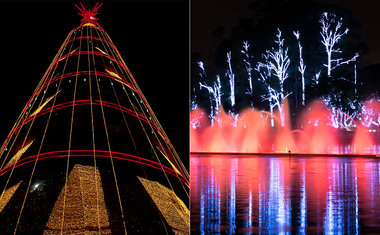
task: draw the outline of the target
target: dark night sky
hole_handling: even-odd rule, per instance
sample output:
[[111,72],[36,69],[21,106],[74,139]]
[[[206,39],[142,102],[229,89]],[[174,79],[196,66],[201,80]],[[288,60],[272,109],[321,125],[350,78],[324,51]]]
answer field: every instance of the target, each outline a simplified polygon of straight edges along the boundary
[[[100,9],[98,17],[100,25],[110,36],[135,78],[159,120],[185,164],[188,164],[188,126],[189,54],[189,5],[187,0],[171,1],[159,1],[106,1]],[[29,1],[1,1],[0,6],[1,12],[0,16],[1,34],[0,38],[2,61],[0,65],[2,73],[1,77],[0,94],[1,113],[0,140],[2,144],[22,110],[24,106],[68,34],[73,28],[79,26],[81,18],[73,2],[69,1],[58,2],[48,1],[33,2]],[[82,1],[85,7],[91,7],[95,4],[88,1]]]
[[[205,56],[207,56],[210,51],[214,50],[216,41],[212,38],[211,33],[220,25],[225,26],[227,32],[237,23],[239,19],[249,18],[251,13],[248,7],[252,0],[241,0],[237,1],[233,0],[210,0],[206,1],[198,0],[192,0],[191,4],[192,18],[191,31],[192,29],[192,52],[199,52]],[[363,59],[372,63],[380,63],[380,29],[379,25],[380,19],[380,15],[378,12],[380,8],[380,2],[372,0],[363,0],[359,1],[355,0],[317,0],[317,2],[338,5],[351,11],[355,19],[356,19],[361,23],[362,27],[360,31],[358,32],[362,39],[367,45],[369,49],[369,53]]]

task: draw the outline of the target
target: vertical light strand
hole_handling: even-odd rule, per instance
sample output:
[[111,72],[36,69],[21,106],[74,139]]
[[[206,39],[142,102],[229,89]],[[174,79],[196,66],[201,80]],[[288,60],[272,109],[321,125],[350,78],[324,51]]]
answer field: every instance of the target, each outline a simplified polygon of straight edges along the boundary
[[[13,175],[13,171],[15,167],[15,164],[12,168],[11,172],[8,177],[7,180],[6,184],[5,184],[4,188],[0,197],[1,198],[6,189],[12,175]],[[35,118],[34,119],[33,117],[32,122],[28,130],[25,139],[24,137],[23,145],[24,145],[31,129],[33,125]],[[11,149],[15,143],[18,136],[21,131],[21,127],[15,138],[12,144]],[[56,56],[57,58],[58,56],[58,54],[62,54],[63,51],[59,51]],[[42,101],[44,97],[44,94],[41,100],[39,105],[41,105]],[[9,151],[7,155],[8,157],[8,154],[12,151]],[[6,159],[5,159],[3,163],[4,164]],[[67,38],[68,38],[71,36],[69,35]],[[45,78],[47,79],[47,75]],[[36,102],[35,100],[34,102]],[[46,73],[45,74],[46,76]]]
[[[37,155],[36,160],[34,163],[31,175],[29,179],[27,188],[23,201],[18,218],[17,222],[15,227],[14,234],[16,234],[17,230],[25,204],[30,186],[38,161],[39,157],[46,134],[50,121],[51,116],[54,110],[55,109],[51,109],[49,113],[48,119],[46,124],[42,138],[38,151]],[[53,108],[57,97],[56,95],[54,98]],[[58,85],[57,90],[59,90],[61,82],[60,80],[59,87]],[[65,69],[67,61],[66,62],[64,68]],[[41,104],[41,103],[43,99],[41,99],[40,106]],[[57,67],[57,65],[54,70],[55,71]],[[33,120],[34,121],[36,117],[34,117]],[[14,167],[13,167],[12,172],[14,168]],[[43,97],[45,95],[44,93]],[[13,165],[15,166],[17,164]],[[62,54],[63,50],[61,53]]]
[[[48,80],[50,72],[53,71],[51,76],[53,75],[57,67],[54,67],[54,71],[50,68],[55,64],[53,62],[62,55],[64,46],[67,42],[71,35],[70,33],[69,35],[65,40],[58,52],[55,56],[53,61],[44,75],[37,87],[35,91],[36,93],[41,86],[41,84],[43,84]],[[32,110],[33,108],[35,103],[37,103],[37,99],[32,100],[30,99],[25,106],[19,118],[20,118],[18,124],[16,120],[17,125],[13,125],[16,126],[20,124],[22,120],[20,119],[25,119],[26,112],[28,105],[29,104],[30,104],[30,108],[28,109]],[[22,125],[18,131],[5,157],[0,168],[1,169],[2,169],[10,153],[12,148],[16,141],[18,136],[21,132],[23,125]],[[10,140],[10,136],[13,132],[11,131],[7,138],[7,139],[4,143],[4,147],[2,150],[2,152],[5,148],[5,144],[8,139],[8,141]],[[43,95],[41,101],[40,99],[39,107],[42,103],[42,101],[44,97],[44,95]],[[33,125],[34,119],[33,117],[32,123],[30,127]],[[28,130],[27,135],[25,138],[27,138],[29,132]],[[47,90],[49,86],[47,86],[46,89]]]
[[[155,123],[158,123],[157,127],[161,130],[162,133],[164,138],[168,139],[161,126],[160,126],[158,121],[149,105],[146,101],[142,94],[141,90],[138,88],[136,82],[136,87],[140,92],[140,97],[143,101],[144,98],[144,105],[146,105],[145,109],[149,109]],[[172,150],[174,155],[174,159],[178,165],[176,166],[182,167],[182,171],[185,172],[185,177],[189,177],[188,176],[186,169],[183,165],[179,164],[177,160],[176,161],[176,156],[178,157],[175,152],[175,151],[172,146],[164,141],[167,145],[168,149]],[[146,132],[140,120],[140,124],[154,152],[154,154],[161,165],[161,162],[159,158],[154,149],[154,147],[150,141],[149,137]],[[135,95],[135,97],[136,101],[139,107],[143,112],[142,113],[148,121],[148,117],[144,114],[144,109]],[[164,149],[162,145],[162,143],[154,131],[153,133],[162,149]],[[135,112],[138,113],[129,97],[129,96],[125,90],[124,90]],[[109,51],[111,51],[110,55],[116,58],[114,53],[112,49],[108,45]],[[105,36],[99,36],[101,39],[102,37],[104,41],[108,41]],[[124,71],[125,71],[122,67],[121,69],[119,64],[117,64],[119,70]],[[171,186],[170,182],[165,173],[164,174]],[[184,188],[185,192],[189,196],[186,189]],[[108,36],[108,38],[111,44],[112,42]],[[117,51],[115,51],[119,56],[119,58],[121,58]],[[132,76],[128,72],[127,76]],[[115,70],[115,66],[113,63],[113,67]],[[120,61],[124,64],[125,65],[124,61]],[[151,124],[148,125],[152,128]],[[104,31],[101,32],[106,34]],[[178,174],[177,171],[176,174]],[[184,187],[183,185],[181,186]]]
[[[161,164],[161,162],[156,152],[155,152],[153,144],[151,143],[148,135],[145,130],[140,120],[140,123],[142,129],[143,129],[147,139],[148,140],[150,145],[153,150],[154,154],[156,157],[159,163]],[[162,145],[162,143],[154,131],[153,134],[158,141],[159,144],[162,149],[164,149]],[[136,95],[135,98],[138,105],[141,110],[145,110],[143,109],[145,108],[141,107],[139,100],[138,102]],[[189,196],[185,187],[182,183],[183,182],[180,182],[186,194]],[[164,171],[163,173],[164,173],[166,178],[172,189],[173,189],[171,185],[170,181],[166,175]],[[124,91],[126,94],[131,104],[133,104],[129,97],[128,93],[125,91]],[[137,113],[137,112],[134,106],[132,106],[135,112]],[[144,115],[146,119],[148,119],[144,112],[142,114]],[[118,63],[119,69],[120,70],[124,71],[120,68],[119,64]],[[153,129],[150,123],[149,125],[151,129]],[[112,53],[111,54],[112,56],[116,56]],[[113,65],[114,69],[116,68]],[[176,174],[178,175],[177,171]],[[110,50],[112,51],[111,48]],[[168,146],[167,147],[170,149]],[[112,48],[114,48],[113,46]],[[144,103],[146,103],[145,101]],[[170,161],[169,159],[168,161]],[[162,128],[161,129],[162,131]]]
[[[132,134],[125,116],[124,112],[120,109],[120,112],[123,118],[125,124],[128,131],[129,136],[131,139],[135,150],[137,155],[139,155],[139,151],[138,150]],[[116,93],[114,86],[111,85],[113,92],[117,101],[118,106],[121,107],[122,107],[120,103],[119,99]],[[105,45],[104,46],[104,42],[99,36],[98,30],[97,33],[101,43],[104,49],[108,52]],[[141,160],[139,160],[145,176],[147,177],[147,175],[143,164],[141,164]],[[133,106],[132,102],[127,94],[128,99],[131,104],[132,108]],[[125,91],[126,93],[124,84],[122,84],[120,85],[123,87],[124,93]],[[102,56],[103,63],[107,63],[104,60],[104,58]],[[92,31],[91,33],[91,38],[92,36]],[[113,78],[108,78],[111,79]],[[113,66],[114,68],[114,65]]]
[[[160,213],[160,218],[162,222],[162,224],[166,232],[167,235],[168,233],[168,231],[165,224],[163,216]],[[139,160],[145,177],[147,177],[147,174],[143,165],[141,161],[142,160]],[[118,105],[121,106],[118,98],[117,97],[114,87],[111,85],[112,88],[116,99],[117,99]],[[135,113],[137,113],[137,112],[132,102],[129,98],[128,93],[127,95],[130,103],[133,108]],[[149,138],[145,132],[145,129],[144,132],[153,150],[156,157],[158,157],[157,156],[154,150],[152,145],[149,140]],[[121,111],[122,114],[126,125],[127,125],[126,120],[124,116],[124,113]],[[141,120],[138,117],[138,120],[141,126],[142,126]],[[108,51],[104,45],[103,43],[102,43],[105,50]],[[168,178],[166,177],[168,179],[170,186],[171,186],[170,182]],[[115,70],[114,64],[113,67]],[[105,62],[103,59],[103,63]],[[171,187],[172,189],[174,191],[172,187]],[[124,91],[126,92],[125,89]],[[164,175],[166,176],[166,174]],[[98,35],[99,37],[99,34]],[[131,133],[130,134],[131,136]],[[162,166],[161,167],[162,169]]]
[[94,67],[96,81],[98,93],[99,95],[99,99],[101,103],[101,106],[100,104],[102,114],[103,122],[105,130],[108,148],[110,154],[110,160],[113,172],[116,189],[119,203],[119,205],[121,212],[123,225],[125,234],[127,234],[126,226],[125,222],[125,218],[120,194],[119,189],[117,178],[115,171],[113,159],[113,157],[111,153],[111,149],[109,139],[107,126],[105,116],[103,107],[101,94],[96,71],[95,61],[94,54],[92,54],[92,56]]
[[[72,135],[73,128],[73,124],[75,105],[74,105],[76,98],[76,92],[77,86],[78,74],[77,72],[75,78],[74,90],[73,99],[73,103],[71,117],[70,126],[70,130],[68,148],[67,162],[66,166],[65,181],[64,189],[63,206],[61,222],[61,235],[63,231],[64,220],[65,210],[65,204],[67,188],[68,175],[69,165],[71,147]],[[80,53],[81,49],[82,39],[80,39],[79,44],[79,50],[77,62],[77,66],[76,70],[78,73],[80,59]],[[81,38],[83,34],[83,27],[80,27],[81,34]]]
[[[174,190],[168,177],[163,169],[162,164],[154,148],[154,146],[151,142],[149,137],[140,119],[138,119],[139,122],[142,129],[143,130],[147,140],[148,140],[150,146],[156,158],[160,164],[161,165],[161,169],[164,174],[166,178],[168,183],[169,183],[171,189],[174,191]],[[139,113],[135,108],[131,100],[129,100],[132,105],[133,109],[135,113]],[[143,109],[137,99],[136,101],[139,106],[142,111]],[[144,113],[142,113],[147,120],[149,120]],[[149,125],[151,129],[153,129],[150,123]],[[114,70],[115,68],[113,64]],[[153,134],[155,135],[154,131]],[[138,98],[136,97],[135,97],[136,99]],[[157,136],[156,137],[158,140]],[[159,142],[160,144],[160,141]]]
[[[52,67],[54,64],[53,62],[58,59],[61,55],[63,51],[64,47],[72,34],[72,30],[69,34],[69,35],[61,46],[54,58],[52,62],[49,66],[47,70],[40,81],[33,93],[34,94],[40,89],[41,85],[43,85],[47,79]],[[7,145],[7,141],[16,126],[18,126],[25,117],[26,115],[26,110],[27,110],[31,100],[28,100],[22,111],[11,130],[9,135],[7,137],[6,141],[4,142],[0,151],[0,158],[2,157],[5,149]],[[32,109],[35,102],[36,102],[35,99],[33,103],[30,108],[31,109]],[[2,168],[5,161],[5,158],[0,168],[1,169]],[[7,157],[9,153],[10,152],[5,156]]]
[[[92,140],[93,153],[94,165],[94,174],[95,182],[97,206],[97,212],[98,230],[98,234],[100,234],[100,223],[99,204],[99,196],[98,187],[97,182],[98,184],[97,177],[97,166],[96,157],[95,150],[96,152],[95,140],[93,111],[93,104],[92,89],[91,82],[92,84],[91,73],[90,58],[90,54],[88,54],[88,58],[89,84],[90,106],[91,120]],[[89,44],[87,40],[87,50],[90,51]],[[90,37],[92,41],[92,33],[90,29]],[[87,35],[89,35],[88,31],[89,31],[87,26]],[[92,50],[93,52],[93,47]]]
[[[162,134],[164,138],[168,140],[168,138],[166,134],[158,120],[152,109],[149,105],[141,90],[138,85],[121,56],[119,52],[117,51],[115,47],[112,47],[111,51],[115,51],[117,57],[115,57],[115,53],[110,53],[114,56],[112,57],[119,58],[119,60],[125,68],[126,69],[119,69],[127,72],[126,76],[131,80],[130,82],[135,85],[136,89],[139,91],[141,100],[144,100],[144,104],[149,111],[150,112],[148,114],[152,117],[153,121],[158,128],[160,129]],[[169,142],[164,141],[167,146],[171,151],[173,155],[175,161],[182,170],[186,177],[189,179],[189,175],[187,171],[177,153],[171,143]],[[111,39],[106,32],[103,31],[101,32],[105,34],[104,38],[107,38],[112,45],[113,43]],[[140,106],[141,110],[145,111],[144,110],[141,106],[137,100],[138,105]]]

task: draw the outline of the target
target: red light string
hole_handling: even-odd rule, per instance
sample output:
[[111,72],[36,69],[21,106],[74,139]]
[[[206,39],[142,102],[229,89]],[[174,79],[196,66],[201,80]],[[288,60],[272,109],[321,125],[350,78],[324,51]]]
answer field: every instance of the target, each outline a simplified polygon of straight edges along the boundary
[[71,52],[60,57],[61,58],[56,59],[53,61],[53,65],[54,65],[62,60],[72,56],[83,55],[95,55],[105,57],[117,63],[125,69],[126,69],[122,63],[114,58],[106,54],[100,53],[102,52],[94,51],[78,51],[74,52]]
[[94,75],[111,78],[112,79],[125,85],[128,87],[129,87],[135,92],[140,95],[142,94],[131,84],[121,79],[111,75],[109,73],[96,71],[77,71],[75,72],[68,73],[61,75],[57,76],[45,82],[38,90],[34,92],[31,99],[30,100],[41,92],[41,90],[50,84],[55,82],[69,77]]
[[[21,122],[17,127],[13,129],[11,133],[7,139],[5,145],[6,145],[9,140],[13,135],[15,133],[23,126],[36,118],[42,115],[49,113],[53,111],[59,110],[64,108],[76,106],[87,105],[91,104],[90,100],[77,100],[73,102],[67,102],[63,103],[41,110],[38,114],[31,116],[30,116]],[[97,100],[93,102],[92,101],[92,105],[101,105],[123,111],[123,112],[131,115],[145,122],[150,125],[157,131],[161,133],[162,138],[166,141],[168,141],[168,139],[163,135],[161,130],[150,120],[148,119],[144,116],[134,111],[113,103],[106,101],[101,101]]]
[[[180,180],[187,185],[189,185],[189,181],[182,175],[170,168],[166,166],[151,160],[141,157],[119,152],[111,151],[111,152],[103,150],[95,150],[95,154],[93,150],[70,150],[70,157],[93,157],[93,156],[105,158],[110,157],[110,153],[114,159],[126,160],[131,162],[140,163],[153,168],[161,170],[164,168],[164,171],[174,176]],[[0,176],[5,174],[10,171],[13,167],[16,168],[35,161],[39,160],[68,157],[68,150],[61,150],[59,151],[54,151],[43,153],[38,154],[26,157],[6,167],[0,171]]]

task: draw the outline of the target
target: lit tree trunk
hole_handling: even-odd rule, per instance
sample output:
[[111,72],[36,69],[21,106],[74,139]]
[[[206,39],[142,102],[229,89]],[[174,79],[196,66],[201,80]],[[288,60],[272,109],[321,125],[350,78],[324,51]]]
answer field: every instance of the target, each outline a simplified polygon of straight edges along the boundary
[[300,35],[299,31],[294,31],[293,33],[297,39],[299,50],[299,63],[298,70],[301,74],[302,86],[302,106],[306,105],[305,104],[305,74],[306,66],[304,63],[302,53],[302,49],[303,49],[299,39]]
[[[210,111],[210,116],[211,124],[213,127],[214,123],[214,119],[215,120],[218,107],[217,104],[217,96],[216,92],[218,92],[214,90],[212,86],[209,86],[205,84],[205,82],[207,75],[204,68],[203,62],[198,62],[198,64],[201,70],[200,76],[203,78],[203,82],[199,82],[200,89],[205,88],[203,89],[207,89],[209,93]],[[214,108],[214,99],[216,103],[216,104]]]
[[228,68],[226,72],[227,77],[228,75],[230,86],[230,94],[231,108],[234,109],[235,103],[235,77],[232,70],[231,61],[231,52],[228,52],[227,54],[227,58]]
[[355,99],[357,96],[357,66],[355,61],[354,68],[354,79],[355,93]]
[[[284,41],[281,37],[281,32],[278,28],[277,40],[275,42],[278,46],[276,49],[272,47],[272,50],[267,50],[264,55],[263,53],[264,63],[260,62],[256,65],[258,66],[254,69],[259,72],[260,76],[260,80],[266,84],[267,88],[267,95],[262,98],[269,101],[271,113],[273,114],[273,109],[276,105],[279,110],[281,119],[281,125],[284,126],[285,124],[285,116],[283,113],[283,101],[290,93],[285,94],[284,87],[284,83],[288,76],[287,70],[290,63],[290,60],[288,56],[288,48],[284,49],[283,47]],[[269,80],[274,78],[277,82],[279,87],[279,91],[273,88]],[[272,127],[274,122],[271,122]]]
[[[241,51],[244,57],[243,58],[248,77],[249,88],[248,92],[252,99],[253,93],[252,74],[252,66],[251,61],[252,57],[249,55],[249,51],[250,44],[246,41],[244,41],[243,44],[243,48]],[[253,109],[253,103],[251,99],[250,104]]]
[[331,71],[343,64],[347,64],[356,60],[356,58],[359,56],[357,52],[352,58],[347,60],[343,60],[343,58],[338,58],[334,59],[332,58],[333,54],[339,54],[343,52],[340,48],[336,48],[338,43],[342,37],[348,33],[349,29],[347,28],[344,30],[341,29],[342,23],[342,18],[339,19],[338,20],[336,14],[324,12],[319,22],[321,23],[321,30],[320,34],[322,37],[322,43],[325,47],[326,52],[327,56],[327,64],[323,64],[327,69],[327,73],[328,77],[331,77]]

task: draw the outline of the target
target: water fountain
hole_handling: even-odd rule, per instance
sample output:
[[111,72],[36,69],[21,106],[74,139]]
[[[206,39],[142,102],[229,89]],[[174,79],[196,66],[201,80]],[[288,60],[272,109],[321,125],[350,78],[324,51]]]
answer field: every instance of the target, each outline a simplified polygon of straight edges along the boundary
[[[231,153],[254,154],[312,154],[335,155],[375,155],[380,153],[380,139],[379,128],[376,124],[376,118],[379,118],[380,108],[380,102],[376,100],[369,100],[364,104],[362,114],[358,120],[352,120],[353,125],[346,128],[336,128],[331,123],[330,111],[322,100],[317,100],[305,107],[300,116],[296,121],[296,125],[291,125],[288,108],[284,108],[286,122],[284,126],[281,126],[280,117],[279,113],[271,114],[267,112],[254,109],[248,109],[240,113],[236,120],[233,116],[226,114],[221,107],[212,126],[205,112],[199,109],[193,110],[190,115],[191,122],[192,126],[190,132],[191,139],[190,146],[192,153]],[[271,128],[270,121],[273,117],[275,125]],[[287,107],[286,103],[283,107]]]

